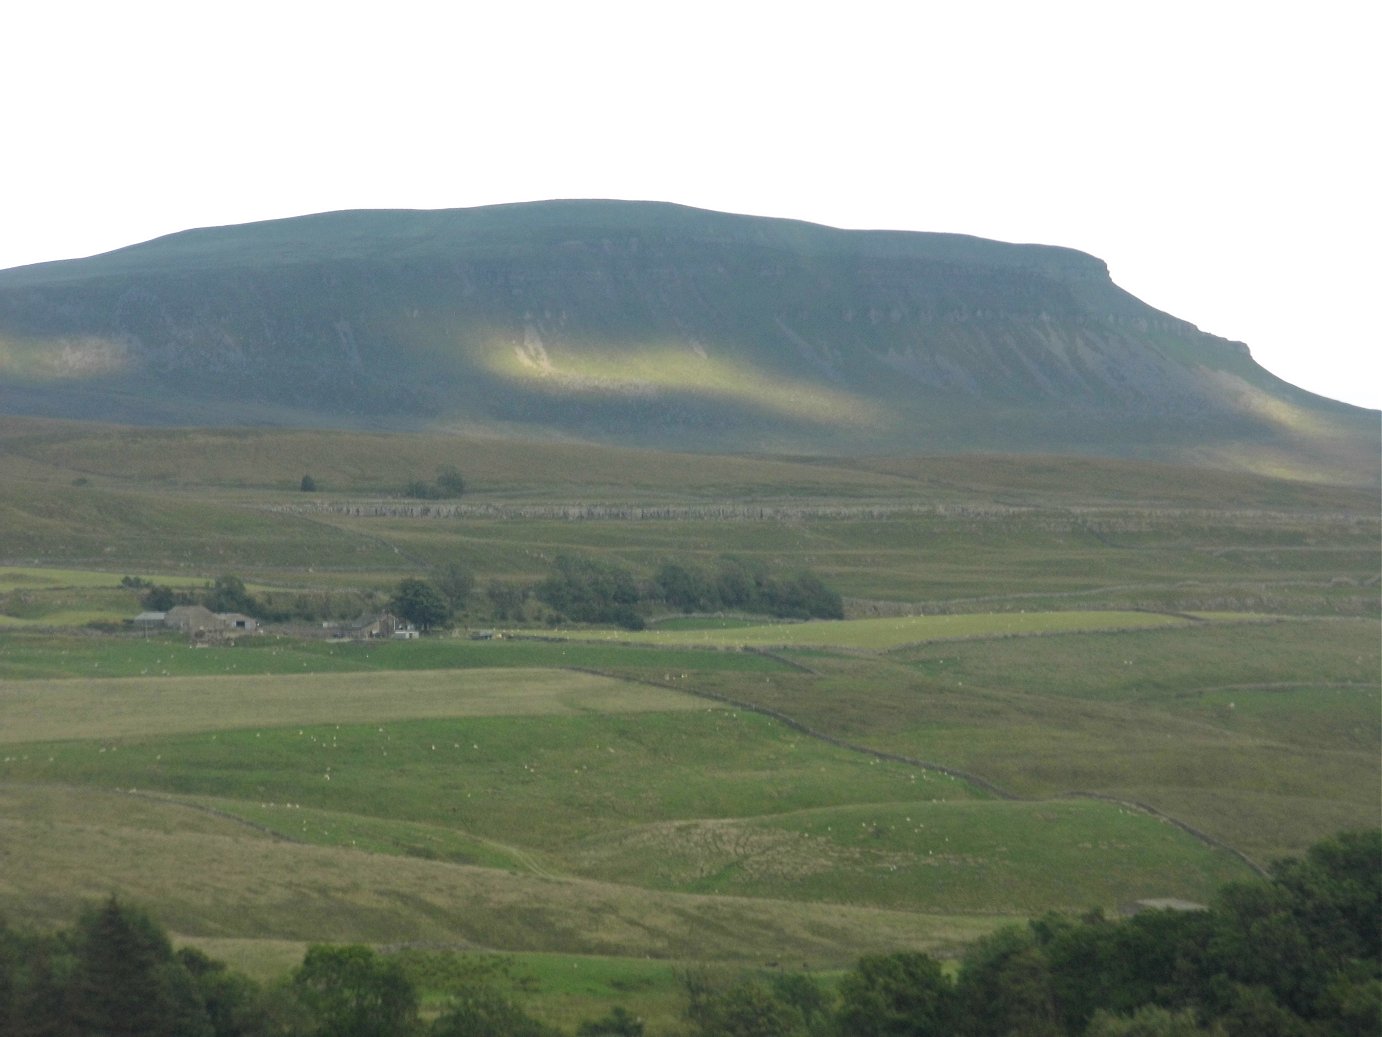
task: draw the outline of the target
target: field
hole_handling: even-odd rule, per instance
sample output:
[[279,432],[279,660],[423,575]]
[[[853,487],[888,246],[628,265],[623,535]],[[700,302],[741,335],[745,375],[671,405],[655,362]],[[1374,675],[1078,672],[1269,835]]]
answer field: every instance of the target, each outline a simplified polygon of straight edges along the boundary
[[642,645],[675,646],[695,645],[716,648],[773,647],[818,647],[847,649],[886,650],[926,642],[1042,635],[1078,631],[1122,630],[1183,625],[1191,621],[1185,617],[1158,613],[1069,611],[1057,612],[962,614],[761,625],[704,630],[666,630],[629,632],[580,630],[555,635],[577,639],[616,640]]
[[[847,967],[858,954],[907,947],[953,954],[981,932],[1047,911],[1117,910],[1146,897],[1207,901],[1216,887],[1342,828],[1376,825],[1379,764],[1378,514],[1373,492],[1123,462],[1007,458],[887,460],[704,458],[497,441],[322,434],[113,431],[8,419],[0,438],[0,913],[15,921],[64,925],[85,901],[115,890],[146,905],[179,935],[263,976],[281,974],[312,940],[361,941],[396,949],[437,988],[455,953],[504,953],[534,977],[538,1011],[564,1024],[622,1002],[671,1020],[676,970],[689,965]],[[644,632],[497,619],[475,593],[456,634],[410,642],[332,643],[300,627],[208,646],[129,630],[141,593],[125,576],[194,590],[222,573],[240,574],[255,594],[384,601],[398,580],[459,562],[483,584],[537,580],[560,552],[619,563],[644,579],[664,560],[706,565],[732,554],[784,573],[810,568],[846,595],[846,621],[786,623],[745,615],[658,615]],[[461,466],[474,490],[457,504],[429,505],[386,496],[399,470],[428,475],[442,462]],[[325,487],[311,496],[292,489],[306,469]],[[498,628],[504,637],[471,641],[468,631]]]

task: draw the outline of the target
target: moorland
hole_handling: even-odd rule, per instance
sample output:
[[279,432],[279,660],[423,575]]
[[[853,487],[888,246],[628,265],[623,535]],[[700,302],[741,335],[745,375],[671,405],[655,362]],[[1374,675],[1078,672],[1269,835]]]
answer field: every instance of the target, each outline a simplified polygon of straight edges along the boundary
[[[0,913],[17,924],[60,927],[110,892],[149,908],[177,939],[264,978],[285,974],[312,943],[356,943],[437,955],[505,953],[527,977],[533,1011],[559,1025],[626,1005],[657,1026],[677,1016],[678,971],[693,966],[846,970],[862,955],[924,950],[945,958],[1003,925],[1053,912],[1118,914],[1145,900],[1207,903],[1216,889],[1343,829],[1376,826],[1379,773],[1378,515],[1375,489],[1147,461],[1046,456],[844,457],[691,455],[616,446],[443,435],[243,429],[150,429],[10,416],[0,423]],[[566,556],[621,570],[646,589],[665,565],[710,571],[728,557],[786,578],[807,569],[842,598],[843,620],[787,621],[745,611],[684,612],[641,598],[641,630],[572,621],[528,593]],[[201,641],[131,626],[150,584],[190,594],[231,573],[280,620],[252,636]],[[418,640],[329,640],[322,627],[386,605],[403,579],[435,581],[456,570],[474,581],[450,622]],[[445,502],[404,497],[403,487],[450,466],[465,474],[466,493]]]

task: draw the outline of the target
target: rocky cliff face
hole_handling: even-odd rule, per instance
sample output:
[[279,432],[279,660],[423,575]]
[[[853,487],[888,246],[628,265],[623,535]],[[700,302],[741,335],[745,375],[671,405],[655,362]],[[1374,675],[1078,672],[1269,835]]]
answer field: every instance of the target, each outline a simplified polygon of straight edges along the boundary
[[1243,346],[1209,336],[1117,289],[1101,261],[1070,249],[1012,245],[953,235],[845,231],[647,203],[555,202],[436,212],[355,212],[188,232],[98,257],[0,272],[0,404],[13,411],[145,421],[485,427],[699,448],[873,451],[1030,448],[1166,454],[1219,441],[1295,442],[1307,427],[1326,437],[1353,436],[1375,423],[1366,413],[1304,394],[1257,367]]

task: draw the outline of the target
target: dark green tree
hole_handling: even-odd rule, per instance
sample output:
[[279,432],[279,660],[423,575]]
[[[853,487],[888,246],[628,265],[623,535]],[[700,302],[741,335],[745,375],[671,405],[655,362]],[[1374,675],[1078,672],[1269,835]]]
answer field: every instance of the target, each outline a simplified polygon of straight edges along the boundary
[[275,1028],[262,1000],[262,994],[257,984],[246,976],[232,971],[222,962],[214,960],[195,948],[185,947],[176,951],[176,957],[191,977],[203,1003],[215,1037],[267,1037]]
[[170,586],[156,585],[145,592],[141,598],[141,605],[146,609],[154,611],[165,612],[175,607],[178,603],[178,597]]
[[688,613],[700,610],[711,610],[720,606],[712,584],[699,572],[677,563],[668,562],[661,565],[654,577],[654,585],[666,605]]
[[807,1031],[804,1019],[796,1008],[777,997],[769,987],[757,979],[750,977],[740,980],[729,987],[706,998],[697,1008],[693,1021],[700,1037],[804,1037]]
[[397,963],[380,957],[367,946],[317,946],[310,948],[293,976],[292,984],[300,1001],[307,1006],[317,1021],[316,1037],[406,1037],[418,1031],[418,999],[413,986]]
[[436,486],[440,496],[446,498],[460,497],[465,491],[465,481],[458,469],[453,466],[442,466],[438,471],[436,479]]
[[462,611],[466,606],[468,598],[474,588],[475,578],[470,572],[458,563],[452,562],[443,566],[436,577],[436,585],[454,611]]
[[1188,1009],[1173,1011],[1149,1004],[1130,1015],[1116,1015],[1103,1011],[1096,1013],[1085,1033],[1085,1037],[1224,1037],[1222,1029],[1216,1025],[1209,1028],[1201,1026],[1194,1012]]
[[937,961],[920,951],[863,957],[853,970],[842,979],[839,987],[840,1005],[836,1014],[838,1029],[852,1037],[943,1037],[954,1032],[956,992]]
[[1048,963],[1030,928],[1008,927],[997,931],[975,943],[965,955],[956,988],[958,1022],[956,1033],[971,1037],[1008,1037],[1012,1034],[1021,1034],[1025,1037],[1062,1037],[1065,1031],[1059,1020]]
[[518,1003],[492,983],[481,979],[476,979],[454,994],[447,1007],[435,1021],[429,1031],[430,1037],[556,1037],[555,1032],[528,1014]]
[[615,1006],[604,1016],[597,1019],[583,1021],[577,1026],[576,1037],[644,1037],[645,1029],[642,1020],[628,1012],[623,1006]]
[[242,579],[234,575],[226,574],[217,577],[203,595],[203,605],[214,612],[237,612],[258,616],[260,607],[255,598],[248,592]]
[[175,957],[167,937],[147,916],[111,898],[98,908],[88,911],[77,925],[75,970],[71,983],[71,1013],[78,1033],[115,1037],[213,1037],[213,1031],[192,977]]
[[614,623],[630,629],[641,629],[644,623],[635,610],[640,598],[636,583],[628,571],[614,564],[568,555],[559,555],[555,560],[553,573],[535,588],[535,595],[558,613],[578,622],[601,623]]
[[450,618],[451,610],[446,600],[440,592],[428,582],[415,578],[404,578],[399,584],[396,592],[390,601],[390,609],[397,615],[423,630],[428,630],[442,625]]
[[303,474],[300,484],[300,492],[315,492],[318,488],[315,479],[309,474]]
[[496,619],[505,620],[523,620],[526,591],[517,585],[500,580],[494,579],[487,584],[485,593]]

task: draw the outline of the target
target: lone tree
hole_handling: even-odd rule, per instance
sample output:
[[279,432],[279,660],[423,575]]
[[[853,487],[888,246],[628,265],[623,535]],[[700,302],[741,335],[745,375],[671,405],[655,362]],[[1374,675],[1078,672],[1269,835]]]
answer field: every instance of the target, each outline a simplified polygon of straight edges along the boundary
[[465,482],[459,470],[449,465],[440,467],[436,479],[436,483],[440,496],[446,498],[462,496],[465,488]]
[[318,488],[315,479],[309,474],[304,474],[300,483],[300,492],[315,492]]
[[423,630],[442,625],[450,618],[451,610],[444,596],[431,584],[416,578],[404,578],[399,584],[396,592],[390,602],[390,609],[399,616]]

